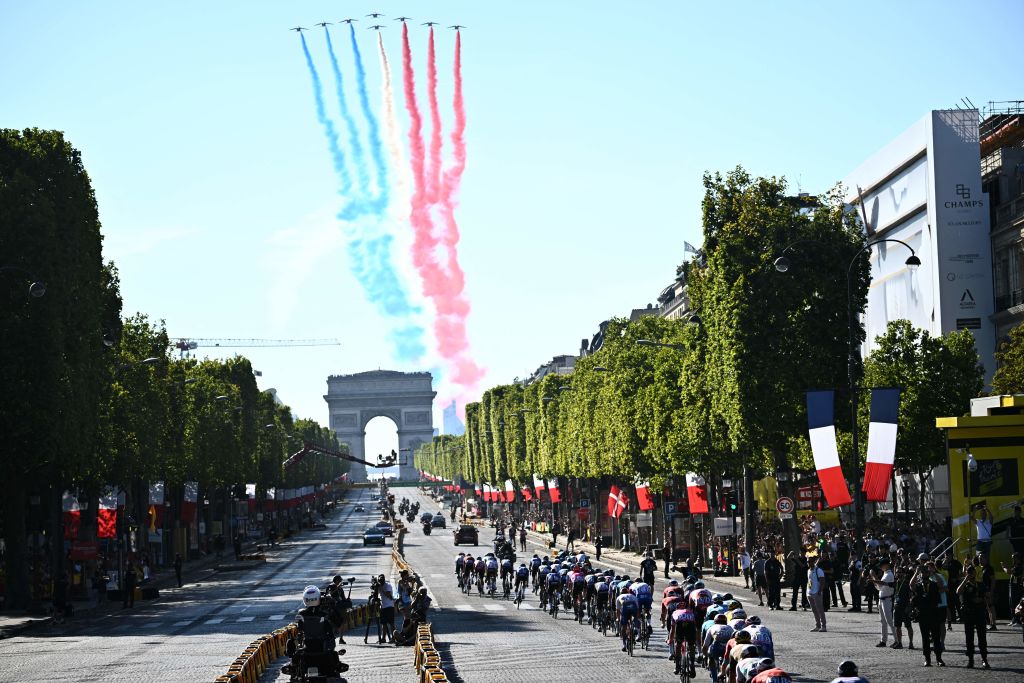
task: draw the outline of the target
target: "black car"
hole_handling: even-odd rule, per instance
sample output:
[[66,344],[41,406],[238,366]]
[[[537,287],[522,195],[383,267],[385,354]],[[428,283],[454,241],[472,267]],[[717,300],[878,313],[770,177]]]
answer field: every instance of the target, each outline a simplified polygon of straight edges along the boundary
[[478,530],[475,526],[463,524],[454,532],[454,545],[465,544],[472,543],[475,547],[479,542],[479,534]]
[[365,512],[365,507],[361,504],[357,504],[354,508],[354,512]]
[[383,546],[386,545],[386,540],[385,535],[381,529],[377,527],[370,527],[363,533],[363,545],[366,546],[371,544],[375,544]]
[[391,536],[394,534],[394,530],[392,524],[386,521],[381,521],[374,526],[382,533],[387,536]]
[[439,528],[446,529],[446,522],[445,518],[442,514],[438,513],[433,516],[430,523],[433,528]]

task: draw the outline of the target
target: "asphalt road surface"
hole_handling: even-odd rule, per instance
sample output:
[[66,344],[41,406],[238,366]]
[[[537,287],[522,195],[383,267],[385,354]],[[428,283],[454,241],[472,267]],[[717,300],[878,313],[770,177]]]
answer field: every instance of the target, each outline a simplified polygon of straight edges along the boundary
[[[426,537],[417,525],[406,538],[406,559],[427,582],[438,609],[431,615],[439,650],[450,659],[449,674],[453,680],[494,683],[522,681],[614,681],[618,683],[674,680],[663,629],[656,624],[649,651],[636,650],[632,658],[621,652],[619,639],[603,636],[586,624],[577,624],[571,615],[560,612],[557,620],[537,608],[539,598],[530,591],[521,609],[499,596],[495,599],[461,594],[454,576],[454,561],[458,552],[489,551],[494,529],[481,528],[479,548],[453,546],[452,529],[436,530]],[[907,683],[994,681],[1024,681],[1024,653],[1021,630],[1003,626],[989,637],[991,671],[966,668],[963,628],[956,624],[947,639],[946,668],[924,668],[921,651],[878,649],[878,614],[851,614],[842,609],[828,612],[828,633],[810,633],[814,623],[810,612],[773,612],[757,607],[757,599],[751,592],[710,581],[711,589],[733,593],[772,630],[778,663],[800,681],[832,681],[839,661],[849,658],[859,663],[861,674],[874,683]],[[438,504],[416,492],[423,510],[437,510]],[[540,548],[529,545],[527,554],[520,553],[517,562],[527,559]],[[666,584],[660,577],[655,587],[658,595]],[[698,670],[698,681],[707,680],[705,671]],[[397,489],[399,498],[413,489]]]
[[[268,555],[268,563],[242,572],[211,573],[198,583],[163,591],[158,602],[137,601],[134,609],[120,609],[118,604],[109,615],[75,618],[61,626],[38,627],[20,636],[0,641],[0,681],[159,682],[211,681],[221,674],[253,639],[291,622],[301,603],[301,592],[307,584],[324,585],[335,573],[358,577],[352,597],[365,600],[370,574],[391,572],[391,538],[385,546],[362,546],[362,531],[378,519],[369,502],[371,491],[356,491],[328,521],[326,530],[304,532]],[[348,678],[355,683],[361,680],[380,680],[381,670],[393,670],[395,681],[409,678],[411,654],[396,658],[396,648],[380,648],[382,657],[373,667],[372,678],[359,678],[367,670],[345,658],[353,667]],[[367,513],[353,513],[354,502],[366,502]]]

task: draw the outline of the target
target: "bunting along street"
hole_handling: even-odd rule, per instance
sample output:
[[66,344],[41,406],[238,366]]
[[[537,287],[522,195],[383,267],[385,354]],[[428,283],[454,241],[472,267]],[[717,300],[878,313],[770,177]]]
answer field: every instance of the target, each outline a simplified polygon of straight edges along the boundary
[[[225,573],[209,571],[181,588],[162,591],[159,601],[136,601],[134,609],[121,609],[120,603],[111,603],[101,614],[74,617],[62,626],[40,626],[10,639],[0,640],[0,682],[54,681],[99,682],[180,681],[211,681],[226,671],[229,665],[253,639],[290,623],[301,606],[301,592],[307,584],[325,585],[335,573],[357,577],[352,597],[358,603],[365,602],[370,574],[391,574],[391,545],[362,547],[362,531],[379,519],[368,503],[366,513],[353,511],[356,502],[369,500],[368,491],[352,492],[343,508],[327,519],[325,530],[306,530],[268,552],[267,563],[247,570]],[[359,654],[360,662],[348,656],[343,659],[353,667],[348,678],[353,683],[369,680],[405,680],[408,674],[408,650],[399,658],[393,649],[374,646]]]
[[[529,590],[520,609],[499,595],[494,599],[460,592],[454,574],[454,562],[459,551],[477,555],[491,551],[495,529],[480,527],[480,546],[453,546],[453,529],[434,529],[428,537],[415,525],[405,539],[405,558],[428,585],[436,607],[431,617],[438,648],[449,652],[448,674],[468,683],[561,680],[642,682],[674,680],[665,635],[655,619],[649,652],[636,648],[633,658],[621,652],[619,638],[605,637],[585,623],[577,625],[572,615],[560,612],[557,619],[538,609],[538,596]],[[989,661],[1010,678],[1000,678],[1001,672],[965,669],[964,633],[959,623],[947,636],[947,668],[923,668],[920,650],[875,649],[879,628],[878,614],[850,614],[843,608],[828,611],[828,633],[809,633],[814,624],[810,611],[773,611],[757,606],[757,597],[748,590],[709,577],[705,582],[713,591],[733,593],[751,613],[759,616],[774,635],[776,662],[798,681],[832,681],[839,662],[850,658],[859,664],[861,674],[874,683],[940,683],[956,678],[960,681],[1022,680],[1024,672],[1020,659],[1020,630],[989,632]],[[397,488],[398,494],[420,502],[422,510],[435,510],[439,505],[423,493]],[[639,574],[636,566],[618,560],[596,564],[634,578]],[[546,549],[534,540],[541,536],[532,533],[525,554],[517,550],[516,566],[537,552],[543,557]],[[666,584],[659,567],[655,593],[658,597]],[[707,680],[707,672],[698,668],[698,681]],[[783,604],[788,608],[788,589]]]

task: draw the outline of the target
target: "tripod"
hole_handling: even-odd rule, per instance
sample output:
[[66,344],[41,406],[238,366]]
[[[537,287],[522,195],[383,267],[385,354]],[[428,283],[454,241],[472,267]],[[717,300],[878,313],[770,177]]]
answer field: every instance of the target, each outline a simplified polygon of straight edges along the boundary
[[374,593],[370,598],[368,605],[368,613],[365,633],[364,634],[364,643],[365,645],[368,641],[371,626],[376,622],[378,635],[378,640],[383,639],[382,629],[379,617],[380,607],[380,599]]

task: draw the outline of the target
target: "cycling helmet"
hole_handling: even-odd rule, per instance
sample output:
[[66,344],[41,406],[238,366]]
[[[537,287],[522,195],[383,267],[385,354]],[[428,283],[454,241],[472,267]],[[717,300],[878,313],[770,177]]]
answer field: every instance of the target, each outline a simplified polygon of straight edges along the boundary
[[302,597],[303,602],[306,607],[314,607],[319,605],[321,596],[319,590],[316,586],[310,585],[304,589]]
[[727,624],[727,617],[723,614],[717,614],[714,619],[714,624]]
[[543,562],[547,563],[550,561],[548,556],[545,555],[543,558]]
[[630,578],[629,575],[624,575],[621,577],[623,581],[627,581],[631,579]]
[[723,600],[733,600],[734,596],[730,593],[725,593],[723,596]]
[[746,627],[746,623],[744,619],[734,618],[728,621],[729,626],[733,628],[735,632],[736,631],[740,631]]
[[701,589],[705,588],[705,585],[703,581],[698,581],[694,583],[694,588],[697,589]]
[[751,634],[746,631],[742,630],[735,633],[734,637],[737,644],[751,644]]
[[746,622],[748,626],[758,626],[762,624],[760,617],[754,615],[747,618]]
[[858,667],[852,660],[845,660],[838,665],[837,673],[841,676],[858,676]]
[[717,595],[716,595],[712,597],[712,602],[717,605],[721,605],[723,604],[723,600],[721,596]]
[[535,553],[533,554],[533,558],[537,558],[539,559],[538,555],[539,554]]
[[729,610],[741,609],[742,607],[741,603],[734,599],[729,601],[726,605]]
[[520,567],[525,568],[527,566],[525,562],[521,562],[520,565]]
[[746,611],[740,608],[738,608],[730,611],[729,613],[731,618],[736,619],[741,619],[746,620],[747,616]]
[[674,579],[670,581],[668,585],[671,586],[678,586],[679,584],[677,580]]

